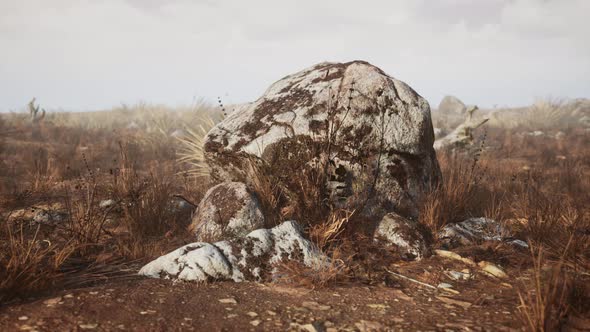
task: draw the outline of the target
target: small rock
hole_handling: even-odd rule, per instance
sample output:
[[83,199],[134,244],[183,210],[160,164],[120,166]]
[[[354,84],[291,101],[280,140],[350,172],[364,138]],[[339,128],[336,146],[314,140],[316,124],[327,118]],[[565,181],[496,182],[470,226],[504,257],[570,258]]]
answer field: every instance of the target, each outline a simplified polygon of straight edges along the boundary
[[230,314],[226,316],[226,318],[230,319],[234,318],[238,316],[237,314]]
[[438,284],[437,288],[452,288],[454,287],[450,284],[446,283],[441,283],[439,284]]
[[237,304],[237,302],[235,298],[227,298],[223,299],[221,299],[217,300],[221,303],[226,304]]
[[310,324],[300,325],[299,328],[305,331],[310,332],[323,332],[326,330],[321,322],[314,322]]
[[314,310],[318,310],[323,311],[331,309],[331,306],[327,305],[323,305],[318,303],[319,302],[311,301],[304,301],[303,303],[302,301],[302,306],[308,309]]
[[360,332],[364,332],[383,331],[384,329],[383,325],[378,322],[361,320],[360,322],[355,323],[355,325]]
[[61,297],[55,297],[57,298],[52,298],[44,301],[43,303],[47,306],[50,307],[54,306],[59,303],[62,299]]
[[115,205],[115,201],[112,199],[106,199],[108,200],[103,200],[99,203],[99,207],[104,209],[109,208]]
[[469,308],[472,304],[468,302],[458,300],[446,297],[440,296],[436,296],[437,299],[445,303],[462,307],[465,309]]
[[259,320],[252,320],[254,321],[250,321],[250,324],[256,327],[256,326],[260,325],[261,321]]
[[18,317],[19,322],[20,321],[24,321],[29,319],[29,317],[27,316],[22,316]]
[[367,304],[367,307],[374,309],[387,310],[385,309],[390,308],[390,306],[389,305],[381,304]]
[[266,313],[272,316],[276,316],[277,314],[276,312],[269,310],[265,311],[268,312]]
[[252,318],[256,317],[259,315],[255,312],[249,312],[245,314]]
[[88,323],[90,324],[80,324],[78,325],[81,329],[86,330],[96,329],[98,326],[98,324],[92,324]]
[[65,298],[72,298],[75,296],[72,294],[68,294],[63,297]]
[[482,270],[488,274],[498,278],[507,278],[507,274],[501,269],[495,265],[489,262],[485,261],[481,261],[477,264]]
[[468,273],[461,272],[455,271],[448,271],[447,270],[446,275],[453,280],[467,280],[470,278],[470,274]]

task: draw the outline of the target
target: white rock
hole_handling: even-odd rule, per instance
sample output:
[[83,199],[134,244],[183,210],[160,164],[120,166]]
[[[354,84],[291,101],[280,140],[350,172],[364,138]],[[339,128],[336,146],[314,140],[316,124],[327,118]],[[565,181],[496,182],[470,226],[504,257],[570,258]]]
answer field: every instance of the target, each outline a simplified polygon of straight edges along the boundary
[[112,207],[116,202],[112,199],[106,199],[108,200],[103,200],[99,203],[99,207],[104,209]]
[[285,259],[301,260],[305,265],[313,267],[328,261],[317,249],[312,246],[311,242],[303,237],[299,225],[293,221],[288,221],[270,229],[258,229],[243,237],[227,241],[222,241],[211,244],[202,242],[193,243],[182,247],[147,264],[139,271],[140,275],[155,278],[165,278],[192,281],[223,280],[231,280],[238,282],[248,280],[261,281],[266,279],[273,273],[272,266]]

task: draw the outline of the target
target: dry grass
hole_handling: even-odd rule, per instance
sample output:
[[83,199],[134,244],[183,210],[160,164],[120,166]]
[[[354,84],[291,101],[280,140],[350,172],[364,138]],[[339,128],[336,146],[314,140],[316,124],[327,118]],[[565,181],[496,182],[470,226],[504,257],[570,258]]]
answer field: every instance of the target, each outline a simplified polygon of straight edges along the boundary
[[525,285],[523,290],[518,292],[520,302],[519,311],[521,318],[525,324],[526,329],[532,332],[547,331],[555,331],[560,330],[570,309],[569,301],[571,296],[572,288],[570,277],[562,261],[556,263],[550,266],[547,272],[544,268],[544,258],[543,247],[536,249],[532,249],[533,260],[532,279],[529,285]]
[[[3,224],[0,234],[0,285],[4,299],[33,295],[67,285],[78,284],[101,277],[110,278],[115,270],[128,271],[124,264],[149,259],[190,240],[185,227],[190,221],[190,210],[178,210],[172,200],[179,195],[197,204],[209,186],[203,161],[202,135],[216,120],[207,123],[194,109],[174,113],[149,105],[138,105],[132,108],[124,107],[108,113],[76,114],[48,114],[40,125],[38,134],[43,140],[32,139],[30,123],[16,115],[6,120],[0,164],[0,205],[4,213],[37,204],[61,202],[67,214],[66,222],[53,229]],[[544,251],[533,259],[533,280],[526,288],[536,292],[522,294],[523,323],[534,329],[550,329],[569,313],[582,311],[583,303],[575,299],[586,298],[587,289],[576,287],[572,275],[587,275],[590,270],[590,151],[587,146],[587,132],[577,128],[555,128],[547,126],[548,135],[541,137],[521,135],[522,130],[490,129],[485,144],[470,154],[443,152],[438,155],[444,179],[442,184],[428,193],[421,209],[420,221],[434,233],[446,224],[481,216],[491,217],[509,226],[518,236]],[[357,220],[357,206],[335,208],[326,197],[326,161],[299,172],[286,172],[277,165],[253,159],[245,167],[247,184],[259,198],[270,227],[282,221],[294,219],[303,225],[314,243],[331,258],[312,268],[291,262],[277,267],[281,281],[310,288],[326,287],[343,282],[382,283],[387,274],[384,269],[399,259],[393,251],[377,246],[371,237],[351,231],[353,224],[370,224],[373,220]],[[497,247],[492,254],[510,259],[508,249]],[[115,203],[112,208],[100,209],[99,202],[106,199],[113,199]],[[169,136],[175,129],[183,129],[187,135],[180,139]],[[554,266],[555,277],[547,273],[541,266]],[[555,139],[553,135],[558,129],[566,133],[563,139]],[[310,145],[309,154],[318,152]],[[137,127],[127,128],[132,121]]]
[[63,277],[62,268],[67,259],[74,253],[76,247],[70,243],[58,245],[39,237],[39,226],[32,237],[26,236],[22,226],[20,229],[5,222],[6,232],[0,245],[0,303],[16,298],[22,298],[39,293],[51,288]]
[[421,206],[420,217],[420,222],[435,234],[445,225],[451,223],[461,221],[473,214],[478,214],[473,208],[476,203],[482,197],[478,197],[478,187],[480,179],[480,170],[477,164],[477,160],[472,160],[455,155],[448,151],[439,155],[439,160],[443,174],[444,181],[437,186],[428,191]]
[[274,277],[276,283],[288,285],[294,287],[298,287],[310,289],[320,289],[348,282],[352,276],[349,265],[352,261],[352,256],[343,252],[339,249],[332,251],[330,257],[316,262],[311,266],[307,266],[300,262],[295,260],[290,260],[284,261],[276,265],[276,270]]

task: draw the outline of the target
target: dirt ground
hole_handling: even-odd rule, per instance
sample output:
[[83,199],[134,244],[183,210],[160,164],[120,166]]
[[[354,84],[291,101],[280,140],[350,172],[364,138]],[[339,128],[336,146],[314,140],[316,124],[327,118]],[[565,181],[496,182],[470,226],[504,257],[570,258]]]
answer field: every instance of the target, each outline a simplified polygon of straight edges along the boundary
[[454,292],[433,289],[393,276],[378,285],[349,284],[316,290],[297,288],[273,284],[218,282],[201,284],[152,279],[141,279],[107,283],[87,288],[63,291],[48,297],[0,307],[0,331],[73,331],[90,330],[105,331],[120,330],[143,331],[383,331],[506,331],[521,330],[522,323],[517,315],[518,296],[517,291],[523,275],[518,271],[508,271],[510,278],[501,280],[471,270],[471,280],[453,281],[442,272],[461,267],[437,256],[422,261],[396,267],[397,272],[417,280],[452,283]]

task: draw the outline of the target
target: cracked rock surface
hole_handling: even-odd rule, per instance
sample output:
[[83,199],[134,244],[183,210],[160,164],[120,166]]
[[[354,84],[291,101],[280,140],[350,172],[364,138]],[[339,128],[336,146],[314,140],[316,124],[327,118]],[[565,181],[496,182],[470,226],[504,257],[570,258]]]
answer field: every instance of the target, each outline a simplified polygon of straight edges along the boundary
[[198,242],[186,245],[145,265],[138,273],[143,276],[191,281],[230,280],[237,282],[246,281],[262,281],[267,280],[271,277],[274,264],[284,260],[298,260],[308,266],[320,263],[325,259],[321,253],[313,247],[310,241],[304,238],[298,224],[293,221],[287,221],[271,229],[258,229],[243,237],[231,240],[212,243]]

